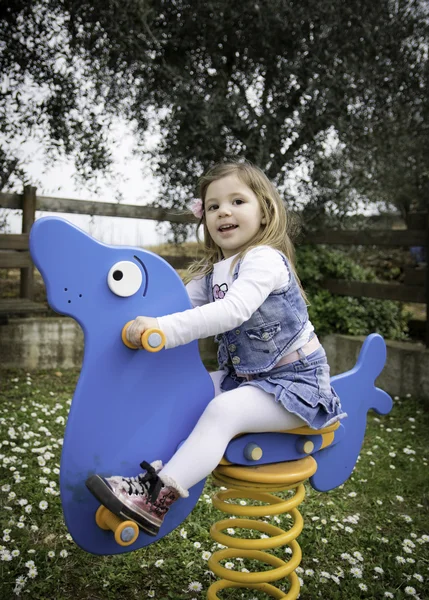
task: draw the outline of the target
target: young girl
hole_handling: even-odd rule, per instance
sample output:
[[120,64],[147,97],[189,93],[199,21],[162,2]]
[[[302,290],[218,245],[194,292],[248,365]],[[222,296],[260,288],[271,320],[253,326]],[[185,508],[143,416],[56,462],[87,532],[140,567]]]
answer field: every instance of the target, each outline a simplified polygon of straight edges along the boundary
[[157,318],[137,317],[127,330],[128,341],[140,347],[142,332],[153,327],[161,329],[166,337],[166,349],[211,336],[217,336],[219,371],[211,374],[215,387],[215,396],[205,410],[191,434],[165,466],[159,461],[141,463],[145,473],[133,478],[117,476],[106,478],[94,474],[85,483],[95,497],[114,513],[131,518],[146,532],[156,535],[171,504],[181,497],[187,497],[190,488],[212,472],[219,463],[230,440],[239,433],[284,431],[307,425],[315,429],[320,429],[346,416],[342,411],[339,399],[331,387],[326,355],[315,334],[307,312],[306,299],[293,265],[293,246],[287,234],[287,214],[279,194],[261,170],[248,163],[223,163],[211,169],[200,181],[201,200],[194,204],[194,212],[204,226],[204,259],[191,267],[187,289],[194,309]]

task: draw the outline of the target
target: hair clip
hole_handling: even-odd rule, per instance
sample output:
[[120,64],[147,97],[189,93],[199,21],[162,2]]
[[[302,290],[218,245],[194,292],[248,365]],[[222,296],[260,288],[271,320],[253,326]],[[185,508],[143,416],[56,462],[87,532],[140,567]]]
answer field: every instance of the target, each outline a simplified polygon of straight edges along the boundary
[[191,201],[189,208],[196,218],[200,219],[203,217],[204,213],[203,203],[201,199],[200,198],[196,198]]

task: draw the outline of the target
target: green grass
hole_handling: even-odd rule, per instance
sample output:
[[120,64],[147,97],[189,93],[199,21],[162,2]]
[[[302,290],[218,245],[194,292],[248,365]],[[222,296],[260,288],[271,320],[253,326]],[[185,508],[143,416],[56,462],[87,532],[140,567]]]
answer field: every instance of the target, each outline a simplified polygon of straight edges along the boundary
[[[189,600],[203,598],[213,577],[207,567],[207,555],[218,546],[209,537],[210,524],[223,517],[212,505],[210,498],[215,488],[210,479],[193,512],[181,526],[159,542],[139,551],[119,556],[98,557],[85,553],[74,544],[63,523],[58,478],[64,425],[77,378],[78,372],[35,372],[30,374],[18,370],[1,372],[0,409],[1,508],[0,575],[0,599],[9,600],[19,595],[32,600],[95,600],[124,598],[128,600],[145,598]],[[304,517],[304,530],[299,539],[304,554],[299,573],[304,583],[300,596],[302,600],[335,599],[429,597],[429,487],[428,464],[429,416],[423,405],[413,398],[396,399],[392,413],[384,418],[370,413],[366,438],[359,462],[352,476],[344,486],[326,494],[318,493],[307,486],[307,496],[300,509]],[[258,592],[232,590],[222,592],[225,599],[268,598]],[[235,569],[253,566],[235,561]],[[288,529],[288,519],[283,516],[279,521]],[[284,548],[276,552],[285,557]]]

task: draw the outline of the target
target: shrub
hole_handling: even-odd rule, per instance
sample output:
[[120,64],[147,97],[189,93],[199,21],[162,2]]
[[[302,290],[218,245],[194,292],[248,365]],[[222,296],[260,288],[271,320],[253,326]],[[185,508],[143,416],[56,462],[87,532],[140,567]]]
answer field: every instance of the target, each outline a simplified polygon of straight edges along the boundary
[[407,323],[409,316],[402,303],[393,301],[335,295],[322,288],[322,281],[328,278],[352,281],[378,281],[373,269],[360,266],[341,251],[329,249],[322,246],[305,246],[297,249],[297,271],[310,301],[309,312],[310,318],[318,334],[322,336],[331,333],[338,333],[354,335],[366,335],[373,332],[380,333],[384,338],[396,340],[406,339],[408,330]]

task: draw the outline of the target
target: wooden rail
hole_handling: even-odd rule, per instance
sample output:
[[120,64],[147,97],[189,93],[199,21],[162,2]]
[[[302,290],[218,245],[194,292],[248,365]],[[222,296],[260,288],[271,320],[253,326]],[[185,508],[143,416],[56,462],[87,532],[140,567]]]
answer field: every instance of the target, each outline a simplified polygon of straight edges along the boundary
[[[38,196],[34,198],[35,204],[35,210],[39,211],[56,212],[64,213],[129,218],[134,218],[147,220],[166,221],[174,223],[192,223],[197,221],[193,215],[186,211],[182,210],[171,210],[158,207],[111,203],[83,200],[57,198],[53,197]],[[7,193],[0,193],[0,208],[19,209],[23,209],[23,195]],[[24,197],[26,193],[25,189],[30,188],[35,192],[36,188],[27,185],[24,189]]]
[[[195,217],[185,210],[169,210],[157,207],[120,204],[40,196],[36,196],[36,187],[26,186],[23,194],[0,193],[0,208],[13,209],[22,209],[22,234],[0,234],[0,268],[21,268],[20,297],[30,302],[33,298],[33,267],[28,248],[29,232],[34,221],[36,211],[42,211],[116,217],[135,218],[176,223],[196,223]],[[393,247],[408,247],[417,246],[429,248],[429,221],[427,213],[416,213],[409,216],[407,223],[408,228],[401,230],[340,230],[330,229],[308,233],[301,242],[302,244],[347,245]],[[404,284],[337,280],[325,280],[321,285],[335,294],[357,297],[367,297],[394,300],[404,302],[429,304],[429,287],[426,269],[406,269]],[[188,266],[191,259],[179,256],[163,256],[175,269],[182,269]],[[429,328],[426,324],[426,344],[429,348]],[[8,303],[9,314],[13,307]],[[0,315],[2,310],[0,302]]]

